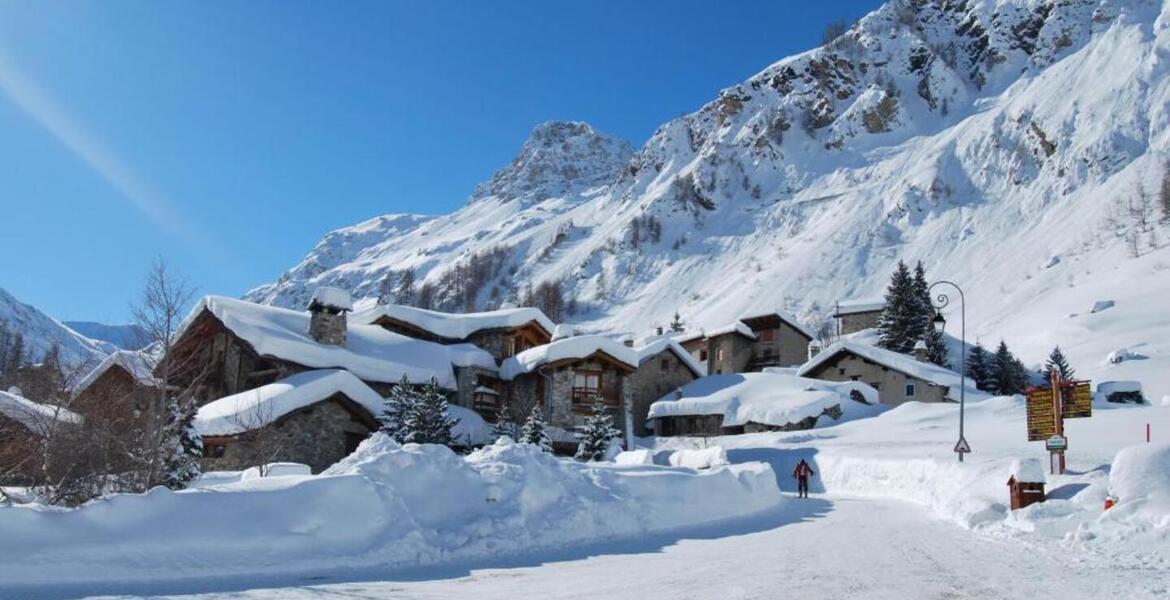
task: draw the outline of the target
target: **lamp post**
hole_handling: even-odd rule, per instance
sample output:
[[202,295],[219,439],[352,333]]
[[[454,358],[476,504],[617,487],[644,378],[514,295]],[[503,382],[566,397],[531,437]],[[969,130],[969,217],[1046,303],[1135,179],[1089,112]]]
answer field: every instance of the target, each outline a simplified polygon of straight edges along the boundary
[[960,287],[951,281],[941,280],[930,285],[928,293],[931,297],[931,303],[936,312],[931,324],[940,335],[945,330],[946,320],[940,311],[949,304],[949,298],[944,292],[934,296],[933,291],[936,286],[945,285],[952,287],[959,294],[961,324],[960,385],[959,437],[954,449],[958,456],[959,462],[963,462],[964,454],[970,453],[970,447],[965,437],[964,425],[965,395],[965,359],[966,355],[965,338],[965,297]]

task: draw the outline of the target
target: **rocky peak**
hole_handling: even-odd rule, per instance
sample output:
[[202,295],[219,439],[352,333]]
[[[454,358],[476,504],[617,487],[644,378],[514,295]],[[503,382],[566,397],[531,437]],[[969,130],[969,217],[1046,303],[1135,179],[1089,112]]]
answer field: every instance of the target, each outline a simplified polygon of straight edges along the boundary
[[497,172],[486,182],[476,187],[471,202],[490,197],[521,201],[530,204],[549,198],[578,193],[588,188],[608,184],[629,161],[634,151],[627,141],[598,133],[590,124],[582,122],[550,121],[536,126],[511,163]]

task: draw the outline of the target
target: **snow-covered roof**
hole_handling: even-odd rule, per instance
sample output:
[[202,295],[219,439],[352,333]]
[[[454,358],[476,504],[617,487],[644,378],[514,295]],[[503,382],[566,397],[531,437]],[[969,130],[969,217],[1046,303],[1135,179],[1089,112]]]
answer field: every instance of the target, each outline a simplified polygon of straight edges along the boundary
[[776,317],[796,330],[811,340],[816,338],[812,331],[807,328],[799,322],[794,315],[780,310],[773,310],[761,313],[754,313],[740,317],[740,322],[767,317]]
[[722,327],[707,331],[706,335],[707,339],[731,333],[736,333],[753,340],[759,339],[758,337],[747,325],[740,321],[736,321],[733,323]]
[[353,305],[351,295],[345,290],[334,287],[323,286],[317,288],[312,295],[310,303],[310,307],[317,306],[345,311],[349,311],[353,310]]
[[64,408],[38,403],[11,392],[0,391],[0,414],[19,423],[31,431],[39,433],[55,423],[82,423],[82,417]]
[[321,401],[340,392],[367,410],[372,416],[380,414],[383,409],[383,399],[374,390],[348,371],[337,369],[324,369],[303,372],[257,388],[218,399],[203,406],[198,410],[195,421],[196,428],[203,436],[235,435],[270,424],[288,414]]
[[690,331],[681,333],[672,337],[673,340],[680,343],[684,343],[706,337],[705,331],[700,330]]
[[661,338],[634,349],[637,355],[639,366],[664,351],[671,351],[697,378],[706,375],[706,369],[688,352],[676,341],[668,338]]
[[[202,436],[225,436],[236,435],[270,424],[291,413],[324,400],[340,392],[359,405],[374,419],[384,411],[384,400],[378,393],[348,371],[337,369],[324,369],[299,373],[266,385],[219,399],[201,407],[196,415],[195,426]],[[458,421],[452,429],[453,438],[472,444],[490,443],[492,428],[475,411],[455,405],[448,405],[448,415]]]
[[[773,373],[714,374],[694,381],[652,403],[648,418],[696,415],[723,415],[722,426],[741,426],[750,422],[778,426],[798,422],[810,416],[819,416],[828,408],[839,404],[845,414],[843,418],[869,416],[879,411],[877,390],[861,382],[831,382]],[[850,399],[853,391],[859,392],[869,405]]]
[[856,299],[851,299],[838,302],[836,306],[836,316],[846,315],[859,313],[879,311],[883,310],[885,306],[885,301],[881,298],[860,298]]
[[491,311],[468,313],[448,313],[401,305],[379,305],[352,317],[352,321],[364,324],[372,323],[382,317],[386,317],[407,323],[440,337],[455,340],[463,340],[479,331],[491,329],[519,327],[530,322],[535,322],[551,335],[556,330],[556,326],[540,309],[532,307],[506,308]]
[[601,352],[635,370],[639,364],[638,354],[631,348],[606,336],[596,335],[587,335],[558,340],[529,349],[505,360],[500,367],[500,377],[505,380],[510,380],[519,375],[531,372],[546,364],[568,359],[583,359]]
[[119,350],[110,354],[99,364],[85,375],[74,387],[72,392],[74,397],[89,387],[111,368],[116,367],[122,368],[140,384],[153,387],[157,382],[153,374],[153,366],[150,358],[140,351]]
[[235,334],[248,343],[262,356],[271,356],[313,368],[344,368],[364,381],[397,382],[404,375],[413,383],[425,383],[433,377],[445,388],[452,389],[456,386],[453,366],[474,366],[495,371],[495,359],[487,352],[471,344],[445,345],[412,338],[388,331],[377,325],[349,323],[346,346],[319,343],[308,334],[310,315],[305,311],[297,311],[218,296],[209,296],[202,299],[179,330],[179,338],[201,312],[207,310]]
[[968,392],[982,396],[982,393],[977,391],[973,381],[968,378],[964,378],[955,372],[932,363],[920,361],[911,356],[852,341],[839,341],[827,347],[800,368],[798,374],[803,377],[808,375],[841,353],[847,352],[923,381],[948,388],[947,398],[958,400],[959,386],[965,382]]

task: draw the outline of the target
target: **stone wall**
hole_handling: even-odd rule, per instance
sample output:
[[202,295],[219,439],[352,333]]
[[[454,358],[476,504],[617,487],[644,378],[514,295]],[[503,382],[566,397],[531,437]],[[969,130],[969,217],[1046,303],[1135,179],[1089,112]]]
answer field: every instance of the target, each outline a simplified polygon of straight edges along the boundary
[[867,312],[861,312],[843,315],[839,316],[840,335],[846,335],[877,326],[882,311],[871,311]]
[[204,457],[201,462],[204,470],[241,470],[266,462],[294,462],[308,465],[314,473],[318,473],[348,455],[357,440],[363,439],[374,431],[369,414],[362,418],[353,412],[363,410],[339,393],[329,398],[285,416],[274,423],[255,432],[246,433],[231,439],[226,445],[223,457]]
[[[890,405],[897,405],[907,401],[934,402],[944,401],[948,387],[932,384],[848,353],[841,353],[808,375],[813,378],[829,381],[860,381],[868,384],[878,390],[880,403]],[[914,384],[915,392],[913,397],[907,396],[906,384]]]
[[[765,367],[772,366],[786,367],[797,366],[807,361],[810,341],[811,341],[790,324],[780,321],[776,327],[754,331],[760,337],[752,345],[752,354],[748,368],[753,371],[758,371]],[[765,340],[770,335],[772,339]]]
[[723,415],[718,414],[714,415],[696,415],[661,417],[654,419],[655,431],[661,437],[681,436],[714,436],[728,433],[722,426]]
[[741,373],[746,371],[751,361],[754,341],[733,332],[708,339],[708,365],[707,372],[711,375],[723,373]]
[[635,372],[628,376],[631,393],[631,416],[634,427],[635,435],[642,436],[652,435],[654,433],[648,428],[647,417],[650,405],[668,393],[696,379],[695,375],[671,350],[666,350],[643,362]]

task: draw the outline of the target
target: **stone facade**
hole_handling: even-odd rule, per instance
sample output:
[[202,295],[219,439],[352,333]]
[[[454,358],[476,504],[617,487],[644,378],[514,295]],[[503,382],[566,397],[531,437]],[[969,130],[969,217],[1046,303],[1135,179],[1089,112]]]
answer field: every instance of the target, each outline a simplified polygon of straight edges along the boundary
[[759,329],[752,327],[758,338],[752,345],[752,353],[746,371],[759,371],[766,367],[790,367],[802,364],[808,360],[810,339],[790,324],[778,319]]
[[839,335],[846,335],[867,329],[876,327],[882,313],[881,309],[869,311],[857,312],[837,315]]
[[663,437],[680,436],[710,436],[723,435],[728,432],[722,426],[723,414],[713,415],[693,415],[662,417],[654,419],[655,434]]
[[597,395],[613,412],[616,428],[624,432],[625,423],[624,412],[621,408],[623,399],[631,390],[628,380],[628,373],[607,360],[593,358],[567,363],[544,369],[517,376],[508,386],[507,393],[508,401],[513,413],[522,418],[536,405],[544,407],[547,424],[566,430],[582,426],[589,415],[594,399],[577,392],[577,401],[574,401],[574,380],[578,373],[598,374],[600,378],[600,387]]
[[707,373],[711,375],[727,373],[741,373],[747,371],[753,355],[754,341],[742,335],[732,332],[708,338],[707,343]]
[[909,401],[934,402],[946,401],[945,396],[949,387],[934,384],[868,360],[848,352],[841,352],[805,376],[828,381],[858,381],[868,384],[877,390],[881,404],[896,405]]
[[377,428],[377,421],[361,407],[340,393],[284,416],[259,430],[227,438],[206,438],[202,463],[203,470],[239,470],[270,462],[294,462],[308,465],[314,473],[318,473],[350,454],[356,446]]
[[628,377],[631,390],[631,417],[635,434],[643,437],[655,433],[648,428],[647,418],[650,405],[668,393],[687,384],[698,377],[673,351],[667,349],[644,360],[637,370]]

